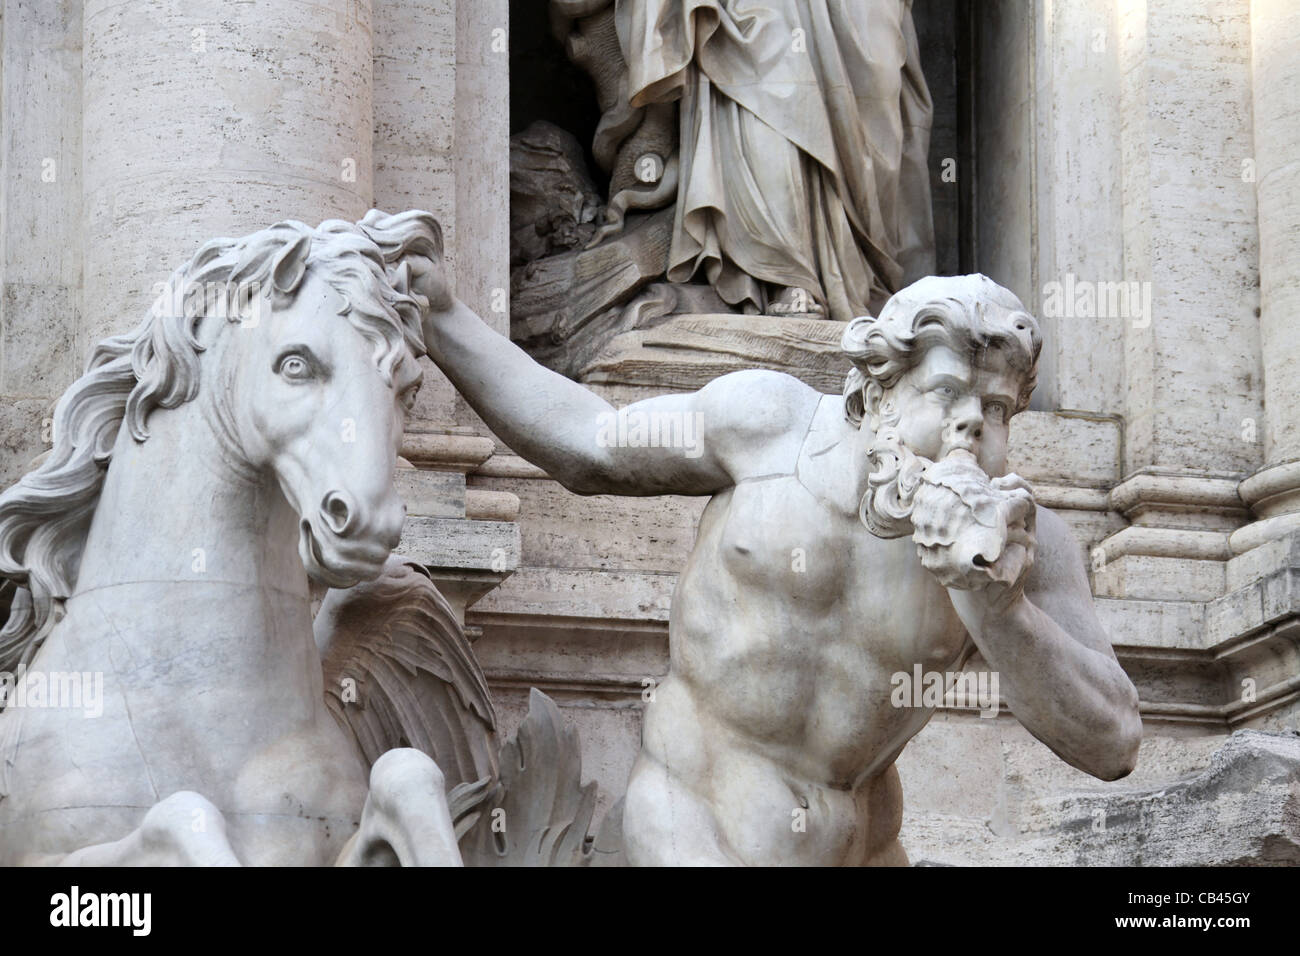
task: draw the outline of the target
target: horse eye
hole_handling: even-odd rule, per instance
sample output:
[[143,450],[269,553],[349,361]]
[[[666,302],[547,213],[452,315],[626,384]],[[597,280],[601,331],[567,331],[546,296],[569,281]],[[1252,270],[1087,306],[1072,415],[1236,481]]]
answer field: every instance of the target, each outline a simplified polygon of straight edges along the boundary
[[304,380],[311,377],[311,368],[305,359],[296,355],[289,355],[281,362],[279,370],[282,375],[291,380]]

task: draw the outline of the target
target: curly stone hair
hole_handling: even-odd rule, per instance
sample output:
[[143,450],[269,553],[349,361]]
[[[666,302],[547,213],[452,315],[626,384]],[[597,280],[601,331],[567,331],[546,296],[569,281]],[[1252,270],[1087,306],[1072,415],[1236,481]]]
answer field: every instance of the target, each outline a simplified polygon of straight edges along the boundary
[[1014,369],[1022,373],[1022,385],[1012,415],[1026,409],[1035,386],[1042,338],[1038,322],[1013,293],[980,274],[951,277],[928,276],[899,291],[888,300],[878,317],[863,316],[850,322],[841,339],[841,349],[853,364],[844,387],[846,418],[855,425],[861,425],[871,396],[879,397],[920,361],[926,349],[940,343],[961,352],[1000,348]]

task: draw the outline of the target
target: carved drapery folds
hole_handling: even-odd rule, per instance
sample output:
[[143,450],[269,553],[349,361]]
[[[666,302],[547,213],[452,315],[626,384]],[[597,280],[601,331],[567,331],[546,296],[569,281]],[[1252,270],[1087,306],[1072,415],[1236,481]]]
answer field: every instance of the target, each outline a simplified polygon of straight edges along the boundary
[[907,0],[821,0],[815,3],[773,0],[756,9],[725,0],[551,0],[552,30],[571,60],[591,76],[600,113],[590,152],[609,190],[600,196],[576,137],[548,123],[537,122],[511,139],[512,335],[540,360],[578,379],[623,363],[617,336],[670,325],[674,315],[733,314],[794,320],[794,328],[825,317],[841,322],[873,312],[897,289],[934,268],[933,227],[926,162],[932,111]]

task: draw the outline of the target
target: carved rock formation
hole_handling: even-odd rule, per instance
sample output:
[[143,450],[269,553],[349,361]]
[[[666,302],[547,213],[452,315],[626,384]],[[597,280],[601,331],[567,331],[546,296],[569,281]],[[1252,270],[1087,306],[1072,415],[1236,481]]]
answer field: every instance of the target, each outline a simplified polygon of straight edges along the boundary
[[585,246],[594,234],[602,201],[587,171],[582,148],[573,135],[548,122],[538,121],[511,137],[510,168],[511,203],[511,265],[516,266]]
[[[949,818],[943,846],[913,857],[913,865],[1024,865],[1127,866],[1271,866],[1300,864],[1300,734],[1245,730],[1234,732],[1212,756],[1208,767],[1167,785],[1133,789],[1110,783],[1105,791],[1084,791],[1037,799],[1025,806],[1015,826],[1018,833],[998,837],[987,823],[971,822],[968,838],[953,837],[964,829]],[[903,842],[932,839],[929,825],[913,830],[905,824]]]

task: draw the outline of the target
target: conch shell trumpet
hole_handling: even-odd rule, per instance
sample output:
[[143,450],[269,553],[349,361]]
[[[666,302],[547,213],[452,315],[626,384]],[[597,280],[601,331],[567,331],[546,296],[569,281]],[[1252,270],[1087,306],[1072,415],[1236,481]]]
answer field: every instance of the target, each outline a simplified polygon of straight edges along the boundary
[[1019,569],[1000,560],[1011,541],[1008,516],[1014,512],[1010,502],[1019,497],[1033,502],[1029,491],[1021,487],[1000,487],[1006,479],[995,483],[980,467],[973,452],[957,447],[937,463],[908,451],[892,437],[883,434],[871,451],[876,468],[869,478],[869,489],[859,510],[864,524],[878,537],[891,538],[911,533],[923,566],[945,586],[976,590],[992,582],[1011,583]]

